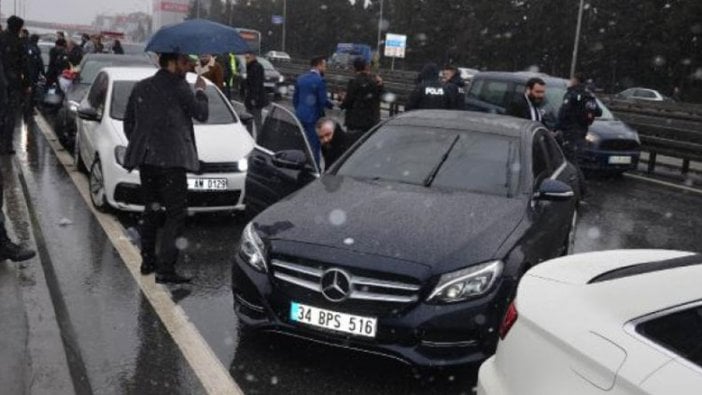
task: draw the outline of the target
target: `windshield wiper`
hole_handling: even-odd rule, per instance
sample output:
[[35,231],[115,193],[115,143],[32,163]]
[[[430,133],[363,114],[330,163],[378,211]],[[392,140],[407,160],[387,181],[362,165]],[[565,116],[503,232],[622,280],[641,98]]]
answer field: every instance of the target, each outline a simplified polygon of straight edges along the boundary
[[443,165],[447,160],[450,154],[460,138],[460,135],[456,135],[448,149],[441,158],[441,159],[437,164],[432,170],[431,172],[424,181],[423,184],[425,187],[429,187],[433,182],[439,171]]

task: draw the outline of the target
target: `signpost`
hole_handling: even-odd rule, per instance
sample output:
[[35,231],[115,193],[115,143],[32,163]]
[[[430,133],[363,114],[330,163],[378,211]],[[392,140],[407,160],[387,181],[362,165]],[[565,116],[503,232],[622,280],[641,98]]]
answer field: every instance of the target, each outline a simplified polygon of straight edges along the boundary
[[395,70],[394,69],[395,58],[405,58],[406,47],[407,39],[406,35],[395,34],[391,33],[387,33],[385,43],[384,56],[392,58],[392,62],[391,69]]
[[284,21],[283,17],[279,15],[273,15],[272,18],[272,24],[277,25],[282,25]]

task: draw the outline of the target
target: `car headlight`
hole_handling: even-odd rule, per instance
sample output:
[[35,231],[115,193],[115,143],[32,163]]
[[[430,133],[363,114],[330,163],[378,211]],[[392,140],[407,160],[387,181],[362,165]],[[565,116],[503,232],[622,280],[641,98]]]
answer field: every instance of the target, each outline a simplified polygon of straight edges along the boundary
[[239,172],[247,172],[248,170],[248,158],[243,158],[238,161],[237,162],[237,167]]
[[115,157],[116,162],[121,166],[124,166],[125,159],[126,153],[126,147],[124,146],[117,146],[114,151]]
[[261,238],[253,228],[253,221],[244,228],[241,238],[240,247],[240,255],[251,267],[260,272],[267,272],[267,267],[265,259],[265,247]]
[[279,75],[278,82],[280,83],[284,83],[285,81],[285,77],[281,75],[280,77]]
[[73,113],[77,113],[79,107],[79,103],[78,103],[74,101],[69,101],[68,106],[70,112]]
[[598,143],[600,139],[600,138],[597,134],[590,132],[588,132],[585,138],[588,143],[593,144],[593,145]]
[[490,290],[502,272],[504,265],[503,261],[492,261],[443,275],[440,279],[439,282],[427,300],[428,302],[439,303],[453,303],[462,301],[485,294]]

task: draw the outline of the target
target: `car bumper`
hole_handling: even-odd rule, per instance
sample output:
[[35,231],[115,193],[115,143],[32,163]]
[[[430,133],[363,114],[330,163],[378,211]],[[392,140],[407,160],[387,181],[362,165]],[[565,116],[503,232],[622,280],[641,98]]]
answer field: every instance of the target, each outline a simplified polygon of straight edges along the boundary
[[[244,210],[244,194],[246,173],[212,173],[194,174],[188,173],[188,178],[227,178],[227,189],[220,191],[188,191],[188,213],[201,213],[225,211]],[[138,171],[128,172],[120,166],[115,164],[114,172],[111,183],[106,183],[107,201],[109,205],[118,210],[129,212],[140,212],[144,211],[143,198]]]
[[[269,275],[255,271],[237,255],[232,266],[232,284],[235,312],[242,324],[251,328],[295,337],[336,347],[373,354],[397,360],[406,364],[424,367],[436,367],[475,364],[482,362],[494,351],[499,315],[494,307],[496,300],[507,300],[507,283],[501,282],[492,293],[474,301],[450,305],[437,306],[419,302],[394,314],[378,315],[377,338],[363,338],[316,328],[293,322],[289,318],[290,302],[308,303],[304,300],[293,300],[281,290],[276,288],[270,280]],[[355,314],[346,308],[345,313]],[[334,310],[327,305],[322,308]]]
[[[579,156],[580,167],[584,169],[595,170],[627,171],[637,169],[640,157],[640,151],[618,151],[602,150],[594,148],[584,148],[581,152]],[[632,158],[629,163],[622,163],[611,158],[624,158],[626,157]]]
[[506,395],[507,391],[503,387],[497,373],[496,364],[496,360],[494,356],[492,356],[482,364],[479,370],[477,388],[477,395]]

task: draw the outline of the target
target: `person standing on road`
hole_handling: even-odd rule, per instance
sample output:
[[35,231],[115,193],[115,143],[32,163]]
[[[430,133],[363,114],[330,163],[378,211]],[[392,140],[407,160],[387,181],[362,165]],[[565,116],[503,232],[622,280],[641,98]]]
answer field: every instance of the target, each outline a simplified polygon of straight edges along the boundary
[[3,127],[0,133],[0,155],[10,155],[15,153],[13,144],[14,132],[17,118],[21,109],[21,102],[26,93],[32,92],[25,46],[20,38],[20,32],[24,24],[24,20],[14,15],[7,19],[7,30],[0,35],[0,55],[2,59],[7,87],[5,92],[7,96]]
[[245,95],[244,100],[245,108],[254,116],[255,131],[254,138],[261,131],[262,125],[262,109],[269,104],[269,99],[264,87],[265,77],[265,72],[263,66],[257,61],[257,57],[253,51],[246,52],[246,66],[247,74],[244,91]]
[[594,122],[595,118],[602,116],[602,110],[599,106],[593,94],[587,90],[584,84],[586,79],[582,73],[576,73],[572,79],[564,97],[563,103],[559,111],[557,129],[561,134],[563,152],[565,156],[578,170],[580,174],[581,184],[581,191],[585,194],[585,187],[584,176],[579,165],[579,153],[584,145],[586,136],[590,125]]
[[333,105],[329,99],[324,75],[326,71],[326,61],[324,57],[321,56],[311,59],[311,70],[308,72],[299,76],[296,82],[293,98],[293,105],[295,109],[296,115],[304,128],[307,137],[313,152],[314,158],[317,164],[320,165],[321,147],[320,142],[315,129],[317,121],[325,115],[325,109],[332,109]]
[[542,106],[544,101],[546,90],[546,84],[544,80],[537,77],[529,79],[526,84],[525,93],[512,102],[507,109],[506,114],[518,118],[528,119],[537,122],[543,122],[543,113]]
[[59,74],[61,76],[62,71],[68,67],[69,63],[65,39],[57,39],[54,47],[49,50],[49,63],[47,71],[47,86],[57,83]]
[[349,81],[340,109],[346,110],[345,119],[345,125],[352,140],[356,140],[380,122],[380,105],[381,99],[384,89],[383,81],[379,76],[371,74],[369,65],[364,59],[359,57],[354,60],[354,68],[357,76]]
[[446,87],[449,104],[449,108],[457,110],[465,110],[465,82],[461,77],[460,73],[457,67],[450,64],[444,67],[443,74],[444,83]]
[[439,69],[437,65],[433,63],[428,63],[423,68],[417,79],[417,85],[411,94],[405,108],[406,111],[421,109],[451,109],[451,102],[448,93],[447,87],[439,80]]
[[194,72],[210,81],[222,91],[224,88],[224,71],[219,63],[217,62],[215,57],[210,54],[204,54],[199,57],[199,61],[195,67]]
[[[193,118],[205,123],[208,118],[208,99],[205,93],[206,83],[202,77],[197,78],[194,95],[185,77],[191,65],[188,55],[166,53],[159,56],[160,69],[154,76],[138,82],[129,97],[124,121],[124,131],[129,142],[126,150],[124,167],[129,170],[138,169],[145,202],[141,231],[142,257],[141,273],[145,275],[156,272],[156,283],[188,283],[190,279],[177,274],[175,268],[179,252],[187,210],[187,172],[196,172],[200,169],[194,134]],[[159,249],[156,254],[156,243],[159,226],[162,230]]]
[[[26,248],[11,241],[7,233],[5,222],[5,216],[2,210],[4,199],[3,189],[4,185],[2,175],[0,171],[0,260],[4,260],[9,259],[15,262],[24,261],[32,258],[37,254],[33,250]],[[0,51],[0,127],[5,117],[5,113],[8,109],[8,92],[7,79],[4,70],[3,55]]]
[[116,54],[121,55],[125,54],[124,50],[121,44],[120,40],[114,40],[114,42],[111,49],[113,54]]

